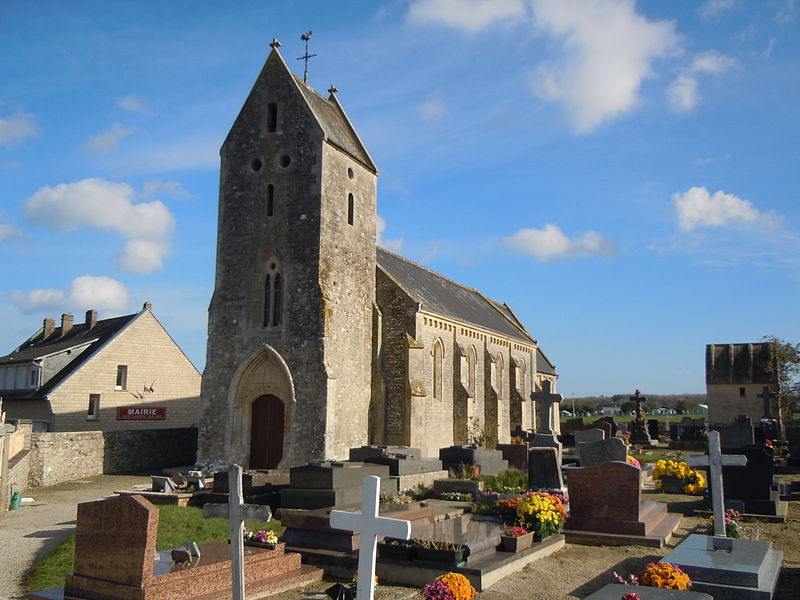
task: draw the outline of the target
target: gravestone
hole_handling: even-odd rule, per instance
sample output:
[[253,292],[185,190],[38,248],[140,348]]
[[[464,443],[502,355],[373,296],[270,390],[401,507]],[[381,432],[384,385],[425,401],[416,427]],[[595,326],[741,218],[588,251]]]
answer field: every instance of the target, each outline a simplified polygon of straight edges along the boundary
[[[723,467],[723,481],[726,506],[746,514],[772,516],[785,520],[787,512],[787,505],[785,501],[781,501],[779,492],[772,487],[775,474],[773,452],[771,447],[754,445],[723,450],[723,455],[738,454],[747,457],[747,464],[740,466],[732,465]],[[709,481],[712,495],[715,481]]]
[[350,449],[349,462],[361,462],[385,465],[389,467],[390,477],[397,480],[397,486],[398,492],[414,489],[421,485],[428,487],[437,479],[443,478],[448,476],[440,460],[422,458],[420,448],[401,446],[364,446]]
[[740,455],[722,455],[719,444],[719,432],[711,431],[709,435],[709,453],[707,457],[687,457],[687,463],[691,466],[709,465],[709,481],[712,485],[712,492],[714,519],[714,536],[691,534],[661,561],[677,565],[691,577],[694,589],[708,593],[719,599],[765,600],[772,598],[780,571],[783,553],[772,548],[772,542],[758,540],[732,539],[726,537],[724,520],[725,506],[723,476],[726,466],[741,465],[748,459]]
[[533,436],[532,432],[524,429],[518,424],[510,433],[512,438],[518,438],[523,441],[530,441]]
[[495,449],[501,452],[502,458],[508,462],[509,467],[523,471],[527,471],[528,467],[528,445],[524,443],[522,444],[499,444],[495,446]]
[[577,430],[573,433],[576,447],[583,443],[597,442],[606,438],[605,432],[599,428],[591,428],[583,430]]
[[439,458],[442,462],[444,468],[448,470],[458,470],[463,466],[479,466],[481,474],[488,475],[495,475],[508,468],[508,462],[502,458],[502,453],[496,450],[481,447],[463,446],[452,446],[440,449],[439,454]]
[[373,475],[381,477],[381,493],[393,497],[398,494],[398,480],[390,478],[390,467],[386,465],[356,462],[320,461],[290,469],[290,487],[280,490],[281,508],[313,509],[334,506],[342,506],[354,504],[360,501],[362,493],[361,486],[364,476]]
[[630,432],[630,442],[633,444],[640,444],[644,445],[652,443],[643,415],[641,407],[642,403],[646,402],[647,398],[641,395],[637,388],[634,395],[628,398],[636,403],[635,418],[631,421]]
[[648,501],[641,503],[640,470],[636,467],[623,462],[611,462],[593,466],[570,469],[567,482],[570,502],[570,513],[565,532],[567,542],[597,545],[626,545],[630,544],[663,547],[680,523],[681,515],[668,513],[666,504]]
[[531,397],[538,404],[540,411],[540,416],[538,425],[538,429],[531,442],[531,447],[553,447],[557,449],[559,458],[560,459],[562,455],[562,445],[556,434],[552,429],[551,424],[553,417],[553,409],[554,405],[560,403],[564,397],[560,394],[551,393],[551,383],[548,379],[542,382],[542,391],[532,393]]
[[357,593],[357,600],[373,600],[374,596],[377,537],[383,535],[399,539],[409,539],[411,532],[411,524],[407,521],[388,518],[379,516],[379,496],[380,478],[376,476],[368,476],[363,478],[363,500],[362,509],[360,514],[341,511],[332,511],[330,517],[331,528],[351,531],[360,533],[361,542],[359,551],[358,570],[361,580]]
[[788,447],[788,454],[787,463],[791,466],[796,466],[800,465],[800,427],[796,426],[791,426],[786,428],[786,435]]
[[[220,598],[232,596],[232,564],[230,560],[230,544],[224,543],[185,544],[191,550],[189,564],[175,564],[171,550],[155,552],[159,510],[143,497],[134,495],[122,495],[117,497],[78,505],[74,571],[65,576],[65,587],[28,594],[29,599],[52,600],[60,595],[72,600],[191,600],[199,596]],[[306,585],[322,578],[322,571],[302,564],[299,555],[285,554],[281,545],[275,549],[246,548],[243,561],[249,593],[264,594]]]
[[594,421],[592,424],[598,426],[602,423],[607,423],[611,429],[607,433],[606,437],[611,437],[616,436],[618,429],[619,431],[620,424],[618,424],[612,416],[604,416]]
[[581,467],[590,467],[615,461],[622,462],[627,462],[628,448],[622,439],[616,437],[592,442],[579,444],[577,448],[579,456],[579,463]]
[[752,446],[754,443],[754,429],[751,419],[745,415],[738,415],[732,424],[719,428],[721,448],[729,449],[738,448],[746,446]]
[[536,491],[545,491],[562,493],[565,491],[562,477],[561,466],[556,448],[545,447],[539,448],[534,447],[529,449],[528,471],[529,477],[529,489]]
[[582,417],[578,417],[569,419],[563,423],[561,427],[561,431],[562,435],[572,435],[576,429],[584,429],[584,422]]
[[659,427],[660,429],[660,421],[656,419],[647,419],[647,427],[648,433],[652,440],[658,441],[660,434]]

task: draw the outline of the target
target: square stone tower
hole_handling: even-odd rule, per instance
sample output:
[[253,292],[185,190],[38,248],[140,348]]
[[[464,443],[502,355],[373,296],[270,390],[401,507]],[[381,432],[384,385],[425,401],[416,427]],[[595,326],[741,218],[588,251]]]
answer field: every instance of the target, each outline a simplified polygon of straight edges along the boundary
[[206,370],[203,375],[198,463],[217,466],[234,462],[253,468],[289,467],[315,459],[347,457],[348,449],[367,443],[371,377],[373,303],[375,299],[377,169],[331,88],[327,99],[292,74],[278,51],[279,43],[273,40],[271,52],[222,147],[215,288],[210,306]]

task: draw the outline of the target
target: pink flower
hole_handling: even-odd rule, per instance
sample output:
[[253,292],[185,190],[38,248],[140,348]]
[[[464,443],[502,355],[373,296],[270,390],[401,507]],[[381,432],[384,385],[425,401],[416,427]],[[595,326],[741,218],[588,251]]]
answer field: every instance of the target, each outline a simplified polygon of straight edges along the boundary
[[629,592],[622,596],[621,600],[641,600],[641,599],[639,595],[633,592]]

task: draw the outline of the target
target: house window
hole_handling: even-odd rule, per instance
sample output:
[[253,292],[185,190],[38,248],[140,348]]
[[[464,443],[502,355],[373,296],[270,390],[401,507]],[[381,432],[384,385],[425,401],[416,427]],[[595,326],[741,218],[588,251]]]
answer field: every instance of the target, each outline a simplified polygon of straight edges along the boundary
[[281,325],[282,315],[282,296],[283,280],[281,275],[279,266],[277,262],[270,262],[265,279],[264,296],[263,327],[276,327]]
[[434,399],[442,399],[442,375],[443,353],[443,349],[441,341],[438,339],[434,345],[433,354],[433,395]]
[[29,387],[38,387],[38,370],[34,367],[32,367],[29,373]]
[[89,394],[89,402],[86,420],[97,420],[99,416],[100,398],[100,394]]
[[348,213],[347,220],[349,225],[353,225],[354,221],[354,197],[351,192],[348,196]]
[[267,131],[270,132],[275,132],[277,129],[277,125],[278,109],[276,103],[269,103],[268,108]]
[[266,216],[271,218],[274,214],[274,188],[273,184],[268,184],[267,188],[266,207]]
[[127,388],[127,373],[128,369],[127,365],[118,365],[117,370],[115,389],[119,390],[123,390]]

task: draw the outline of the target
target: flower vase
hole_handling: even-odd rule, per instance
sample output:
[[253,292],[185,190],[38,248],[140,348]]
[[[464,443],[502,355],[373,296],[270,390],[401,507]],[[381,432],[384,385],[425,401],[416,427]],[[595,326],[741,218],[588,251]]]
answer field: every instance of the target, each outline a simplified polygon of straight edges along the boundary
[[520,536],[514,537],[513,536],[501,535],[502,547],[505,552],[512,552],[516,553],[531,547],[534,540],[534,534],[532,532]]

